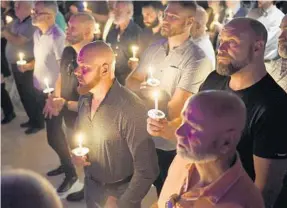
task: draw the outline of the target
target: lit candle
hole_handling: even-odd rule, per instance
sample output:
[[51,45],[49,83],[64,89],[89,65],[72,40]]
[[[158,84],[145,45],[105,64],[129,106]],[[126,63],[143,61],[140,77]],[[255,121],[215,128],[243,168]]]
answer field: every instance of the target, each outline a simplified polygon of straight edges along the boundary
[[51,88],[50,89],[49,84],[48,78],[44,78],[44,82],[46,86],[46,89],[43,90],[44,93],[48,93],[50,95],[52,91],[53,93],[54,89],[55,88]]
[[89,148],[85,147],[83,147],[83,134],[81,133],[80,132],[77,136],[78,143],[78,147],[72,150],[72,153],[77,156],[86,156],[84,155],[88,154],[89,150]]
[[6,20],[6,24],[8,24],[12,22],[13,20],[13,18],[11,16],[7,15],[5,19]]
[[87,10],[88,5],[87,2],[83,2],[84,10]]
[[151,67],[150,67],[148,72],[149,76],[149,78],[151,78],[152,80],[153,76],[153,71]]
[[45,84],[47,89],[50,89],[48,81],[47,77],[46,79],[45,77],[44,82]]
[[158,102],[159,92],[158,91],[154,91],[153,94],[154,99],[155,103],[155,110],[158,111]]
[[136,59],[136,54],[138,50],[138,46],[132,46],[132,49],[133,57],[131,58]]
[[24,57],[24,53],[21,53],[20,51],[19,55],[19,59],[21,60],[17,61],[17,65],[25,65],[27,62],[23,59]]
[[156,87],[160,85],[160,81],[157,79],[153,77],[153,69],[150,67],[148,71],[148,74],[147,83],[149,86]]
[[95,30],[94,34],[101,34],[100,25],[97,23],[95,23]]

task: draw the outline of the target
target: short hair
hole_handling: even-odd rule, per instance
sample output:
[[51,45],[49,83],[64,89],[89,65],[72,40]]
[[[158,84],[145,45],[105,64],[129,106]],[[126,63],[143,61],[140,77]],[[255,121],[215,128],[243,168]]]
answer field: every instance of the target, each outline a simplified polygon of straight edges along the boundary
[[36,1],[35,4],[40,3],[42,3],[43,4],[45,8],[47,8],[51,10],[55,16],[57,15],[58,11],[58,5],[56,1]]
[[4,171],[1,177],[1,192],[2,206],[11,208],[32,207],[55,208],[62,208],[62,204],[53,186],[43,177],[36,173],[29,170],[17,169],[12,170]]
[[157,11],[164,11],[165,7],[161,2],[157,1],[145,1],[142,6],[142,8],[149,7],[151,7]]
[[87,24],[87,27],[91,28],[94,33],[95,27],[95,23],[96,23],[95,19],[90,13],[84,12],[79,12],[77,13],[72,15],[71,17],[78,17],[82,18],[83,23]]
[[167,3],[178,3],[181,7],[190,11],[194,14],[195,14],[197,7],[197,3],[194,1],[170,1]]
[[126,0],[128,1],[118,1],[115,3],[123,3],[127,5],[130,11],[130,17],[132,17],[134,13],[134,6],[132,1]]
[[262,37],[262,38],[266,45],[268,38],[268,33],[266,28],[262,23],[257,20],[251,18],[247,18],[249,19],[249,23],[250,27],[254,33],[255,33],[257,37],[258,36]]

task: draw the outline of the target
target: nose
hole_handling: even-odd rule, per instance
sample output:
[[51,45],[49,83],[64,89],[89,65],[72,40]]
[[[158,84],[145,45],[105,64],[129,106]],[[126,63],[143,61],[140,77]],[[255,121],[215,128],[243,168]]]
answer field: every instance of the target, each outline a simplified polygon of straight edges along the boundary
[[218,54],[222,53],[223,51],[227,52],[227,43],[225,42],[223,42],[219,44],[218,49]]
[[187,125],[183,124],[176,130],[176,135],[180,137],[185,137],[186,135],[186,130],[187,132],[186,127],[186,126]]

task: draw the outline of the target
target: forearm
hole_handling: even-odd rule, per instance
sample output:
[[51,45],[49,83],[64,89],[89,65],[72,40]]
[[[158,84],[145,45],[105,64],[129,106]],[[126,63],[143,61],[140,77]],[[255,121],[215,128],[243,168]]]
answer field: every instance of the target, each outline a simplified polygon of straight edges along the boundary
[[265,206],[267,208],[272,208],[274,205],[278,196],[279,196],[282,186],[283,185],[279,184],[275,187],[272,187],[267,185],[263,186],[257,183],[255,179],[255,185],[258,187],[262,194],[264,200]]
[[4,36],[7,40],[8,41],[14,44],[15,45],[21,45],[25,43],[26,42],[22,39],[24,38],[16,34],[11,33],[10,31],[6,30],[4,34]]
[[68,109],[68,110],[76,112],[78,112],[78,102],[76,101],[68,101],[67,105]]
[[59,76],[55,84],[55,89],[54,93],[55,97],[61,97],[61,76],[59,73]]

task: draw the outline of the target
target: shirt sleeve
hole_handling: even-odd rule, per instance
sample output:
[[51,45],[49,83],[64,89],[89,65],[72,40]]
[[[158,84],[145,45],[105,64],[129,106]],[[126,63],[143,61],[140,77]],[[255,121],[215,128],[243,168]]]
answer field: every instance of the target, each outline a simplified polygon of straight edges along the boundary
[[56,59],[56,60],[60,60],[62,56],[65,46],[65,35],[61,33],[62,34],[58,36],[53,43],[53,47]]
[[198,92],[201,85],[208,75],[212,70],[212,64],[210,60],[206,57],[197,59],[193,58],[189,59],[187,63],[183,66],[180,79],[177,85],[177,87],[192,93],[194,94]]
[[28,24],[24,23],[22,24],[26,24],[26,26],[25,30],[20,30],[20,31],[19,35],[28,39],[28,40],[32,40],[33,39],[33,35],[36,30],[36,27],[33,26],[31,22],[27,23]]
[[124,193],[119,199],[119,207],[133,207],[137,204],[141,202],[144,197],[148,192],[152,184],[156,178],[159,172],[157,157],[154,144],[146,129],[146,119],[144,107],[142,109],[138,109],[133,113],[129,112],[129,116],[122,124],[122,128],[123,130],[122,135],[127,141],[128,146],[132,156],[133,157],[134,171],[132,178],[127,189]]
[[262,158],[273,159],[287,159],[287,133],[286,129],[287,119],[287,104],[285,101],[285,106],[281,104],[279,106],[275,106],[271,109],[267,109],[259,119],[255,126],[254,133],[254,137],[253,154],[257,156]]

